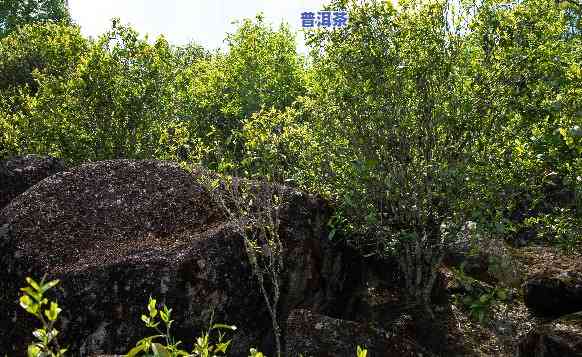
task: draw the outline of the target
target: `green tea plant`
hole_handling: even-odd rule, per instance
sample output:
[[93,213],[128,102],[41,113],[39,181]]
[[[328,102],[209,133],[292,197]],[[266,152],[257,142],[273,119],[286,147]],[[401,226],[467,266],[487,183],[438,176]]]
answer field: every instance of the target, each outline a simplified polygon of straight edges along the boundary
[[497,304],[508,299],[508,289],[504,288],[496,287],[484,293],[475,295],[465,295],[461,300],[461,301],[468,309],[472,317],[477,319],[482,324],[487,320],[493,307]]
[[[144,357],[164,357],[193,356],[208,357],[213,356],[224,355],[229,347],[231,340],[224,340],[225,335],[221,330],[228,330],[232,331],[236,330],[236,326],[232,325],[218,324],[213,324],[213,315],[211,318],[208,329],[201,336],[197,338],[193,351],[190,353],[177,347],[182,343],[174,339],[170,332],[171,327],[174,321],[171,318],[172,309],[170,309],[164,304],[158,309],[156,299],[150,297],[147,305],[148,313],[142,315],[141,319],[147,327],[155,330],[158,334],[147,337],[139,341],[134,348],[130,350],[126,356],[131,357],[141,356]],[[211,343],[211,331],[218,331],[218,341],[215,343]],[[160,339],[164,340],[165,344],[153,341]],[[161,330],[158,326],[163,323],[165,330]]]
[[245,181],[235,177],[231,178],[230,182],[212,178],[205,172],[201,178],[214,200],[231,220],[238,234],[243,238],[248,259],[253,272],[256,277],[272,322],[277,356],[282,356],[281,331],[279,326],[278,307],[281,293],[280,288],[281,272],[284,264],[283,245],[279,235],[279,220],[278,209],[283,203],[282,195],[277,185],[266,183],[261,183],[254,186]]
[[465,293],[455,295],[454,298],[456,302],[467,308],[471,316],[476,319],[482,324],[487,320],[493,307],[498,304],[509,299],[509,289],[504,287],[492,287],[481,284],[477,285],[475,279],[465,274],[462,265],[460,269],[455,270],[455,274]]
[[446,1],[405,1],[399,10],[387,1],[351,2],[344,3],[338,0],[329,5],[345,8],[349,11],[350,24],[336,33],[322,31],[308,34],[308,44],[313,45],[314,75],[313,91],[321,100],[314,124],[331,142],[325,149],[334,173],[323,178],[332,181],[339,198],[340,206],[360,233],[356,245],[366,254],[395,255],[400,265],[401,275],[410,305],[418,306],[434,317],[430,296],[449,240],[441,232],[441,225],[450,221],[464,222],[463,212],[456,212],[450,203],[457,198],[465,180],[462,174],[464,162],[472,156],[472,147],[483,129],[470,113],[473,108],[467,100],[463,69],[465,53],[461,31],[449,20],[456,14]]
[[359,357],[367,357],[367,349],[364,348],[359,345],[357,347],[356,356]]
[[538,240],[554,244],[565,251],[572,252],[580,248],[582,233],[582,219],[575,216],[573,210],[562,208],[556,208],[550,213],[526,218],[522,224],[527,227],[533,227],[537,232],[537,238]]
[[253,348],[251,348],[249,357],[267,357],[262,353]]
[[[171,317],[172,310],[164,304],[159,308],[156,300],[150,296],[147,305],[147,313],[141,315],[141,319],[147,327],[155,330],[158,334],[141,339],[124,357],[216,357],[226,354],[232,340],[225,340],[225,331],[234,331],[238,328],[233,325],[214,323],[214,315],[211,316],[208,328],[201,336],[197,338],[192,353],[178,348],[182,341],[177,341],[172,337],[170,330],[174,321]],[[34,316],[42,323],[42,328],[34,330],[33,335],[38,341],[28,346],[27,357],[64,357],[68,349],[60,347],[56,337],[59,332],[54,326],[61,311],[57,302],[50,301],[44,296],[46,292],[58,284],[60,280],[53,280],[46,283],[44,276],[39,283],[27,276],[26,281],[30,285],[20,289],[25,293],[20,299],[20,306]],[[356,357],[367,357],[367,349],[357,345]],[[254,348],[250,348],[250,357],[266,357],[263,353]],[[211,337],[212,331],[218,331],[217,341],[213,343]],[[158,327],[163,323],[164,330]],[[154,342],[160,339],[164,342]],[[47,304],[48,308],[43,310]]]
[[27,357],[63,357],[67,349],[61,348],[56,337],[60,332],[55,328],[55,324],[59,315],[62,310],[59,307],[57,302],[48,300],[45,296],[46,292],[58,284],[60,280],[53,280],[45,283],[45,277],[38,282],[28,276],[25,281],[30,285],[20,289],[25,293],[20,299],[20,306],[29,313],[37,318],[41,323],[42,327],[33,331],[33,335],[37,341],[29,345],[27,349]]

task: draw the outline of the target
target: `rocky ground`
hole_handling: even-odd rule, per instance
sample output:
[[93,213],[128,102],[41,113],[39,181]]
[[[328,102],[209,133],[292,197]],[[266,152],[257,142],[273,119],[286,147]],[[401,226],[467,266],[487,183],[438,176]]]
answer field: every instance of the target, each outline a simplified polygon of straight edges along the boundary
[[[507,247],[503,259],[510,262],[509,266],[513,267],[516,280],[509,283],[499,279],[495,283],[513,287],[509,299],[497,302],[492,308],[488,319],[481,323],[472,318],[467,308],[461,303],[453,303],[453,320],[456,327],[451,326],[450,331],[457,330],[459,344],[470,344],[474,356],[582,356],[582,336],[579,331],[582,324],[582,316],[575,313],[582,311],[582,287],[580,255],[574,252],[566,253],[554,247],[537,245],[517,248]],[[454,273],[445,268],[452,280],[456,278]]]
[[47,177],[64,170],[64,165],[61,161],[56,159],[29,155],[30,156],[19,157],[4,161],[0,161],[0,209],[5,206],[13,199],[25,191],[30,187]]
[[[18,289],[29,275],[62,279],[55,295],[63,308],[61,333],[73,356],[84,356],[125,353],[141,338],[148,334],[139,318],[150,294],[172,307],[176,314],[176,337],[188,342],[205,327],[212,309],[217,320],[239,326],[233,337],[232,356],[246,356],[249,346],[257,347],[274,355],[270,321],[240,236],[200,180],[201,172],[186,172],[178,166],[167,162],[116,160],[85,164],[68,170],[51,158],[27,157],[0,163],[0,264],[4,270],[0,278],[0,352],[21,356],[35,324],[18,306]],[[327,222],[333,210],[323,199],[287,188],[281,188],[286,202],[280,210],[280,235],[285,247],[280,313],[287,356],[352,356],[357,344],[368,347],[370,356],[582,356],[582,262],[579,254],[569,254],[548,246],[511,247],[502,242],[479,241],[477,251],[464,242],[451,248],[433,296],[437,318],[430,321],[423,312],[409,308],[404,301],[395,262],[362,257],[344,243],[329,242]],[[502,298],[494,298],[480,322],[463,297],[486,295],[497,287],[504,287]]]

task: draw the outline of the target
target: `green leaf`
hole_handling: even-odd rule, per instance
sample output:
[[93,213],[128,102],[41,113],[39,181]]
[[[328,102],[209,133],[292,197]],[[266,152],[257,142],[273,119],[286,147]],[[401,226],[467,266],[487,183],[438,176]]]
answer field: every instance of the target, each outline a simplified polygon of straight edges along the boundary
[[62,309],[59,308],[57,303],[55,302],[51,302],[50,305],[50,309],[46,310],[45,309],[45,314],[49,320],[50,321],[55,321],[62,310]]
[[38,312],[40,307],[39,304],[35,303],[28,295],[25,295],[20,298],[20,306],[26,310],[26,311],[35,316],[38,316]]
[[250,357],[265,357],[264,354],[258,351],[254,348],[251,348],[250,351]]
[[328,239],[331,240],[332,240],[336,233],[336,229],[335,228],[331,230],[328,236]]
[[167,323],[168,321],[168,315],[165,311],[161,310],[163,311],[160,311],[160,316],[162,320],[163,321]]
[[151,318],[155,318],[157,316],[158,312],[158,311],[156,307],[156,299],[154,299],[150,297],[149,299],[148,306],[148,310]]
[[26,279],[27,283],[33,287],[36,291],[40,291],[41,290],[39,285],[35,280],[30,277],[27,277]]
[[171,357],[171,352],[164,346],[158,343],[153,343],[151,347],[153,349],[152,350],[157,357]]
[[219,352],[226,353],[227,348],[228,350],[228,346],[229,346],[231,341],[225,341],[227,342],[217,343],[216,346],[216,351]]
[[42,293],[38,292],[32,288],[30,287],[24,287],[26,288],[21,288],[21,290],[38,302],[42,301],[43,297]]
[[38,346],[34,345],[29,345],[27,349],[27,356],[30,357],[39,357],[41,353],[41,349]]
[[20,305],[25,309],[27,309],[30,305],[34,304],[34,303],[28,295],[24,295],[20,297]]
[[47,337],[47,334],[45,330],[43,329],[38,329],[34,330],[33,333],[32,333],[34,337],[41,341],[45,341]]
[[212,329],[225,329],[234,331],[238,328],[234,325],[218,324],[214,324],[212,327]]
[[358,345],[357,348],[357,356],[360,357],[366,357],[367,355],[367,349],[365,349]]
[[57,280],[53,280],[41,286],[40,289],[43,293],[47,291],[57,285],[61,281]]
[[145,315],[141,315],[141,319],[146,325],[150,323],[150,319],[149,317]]
[[146,315],[142,315],[141,318],[141,320],[145,323],[146,327],[153,328],[157,327],[159,325],[159,321],[157,324],[154,319],[149,317]]
[[146,344],[140,344],[130,350],[127,354],[126,357],[133,357],[138,356],[139,353],[143,352],[147,352],[146,347],[147,347]]
[[55,329],[53,329],[49,332],[51,333],[47,333],[47,338],[48,336],[49,341],[51,341],[56,338],[57,335],[58,337],[59,331]]

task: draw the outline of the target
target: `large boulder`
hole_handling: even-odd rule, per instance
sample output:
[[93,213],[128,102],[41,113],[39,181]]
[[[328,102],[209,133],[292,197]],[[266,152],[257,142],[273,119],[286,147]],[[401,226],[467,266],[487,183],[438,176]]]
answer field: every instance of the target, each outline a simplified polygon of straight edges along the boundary
[[537,274],[528,278],[524,285],[524,299],[526,306],[536,314],[541,316],[554,317],[571,313],[582,311],[582,273],[575,270],[565,271],[548,271]]
[[[140,319],[150,294],[172,308],[175,315],[175,336],[187,344],[206,327],[213,308],[215,321],[238,325],[239,329],[233,336],[232,353],[243,356],[251,345],[268,351],[271,347],[270,322],[264,302],[246,255],[243,241],[197,179],[197,174],[191,174],[173,164],[154,161],[113,160],[87,164],[49,177],[15,199],[0,215],[8,223],[0,240],[0,264],[3,270],[0,280],[0,350],[11,355],[22,355],[24,346],[30,342],[35,322],[18,307],[18,288],[22,286],[26,276],[60,278],[61,283],[53,295],[63,307],[61,330],[62,341],[74,355],[115,354],[127,352],[139,339],[153,333],[144,328]],[[280,233],[285,249],[285,271],[283,275],[281,317],[284,321],[287,313],[297,306],[309,306],[322,313],[337,309],[350,286],[345,285],[350,255],[334,249],[327,240],[326,226],[330,213],[324,201],[309,195],[287,189],[286,203],[280,211],[281,220]]]
[[572,314],[551,322],[543,324],[535,328],[531,331],[519,341],[517,349],[517,357],[582,357],[582,316],[579,314]]
[[4,161],[0,161],[0,210],[8,204],[13,199],[20,194],[24,192],[29,188],[43,179],[63,170],[64,170],[63,162],[55,158],[49,157],[43,157],[31,155],[13,158]]

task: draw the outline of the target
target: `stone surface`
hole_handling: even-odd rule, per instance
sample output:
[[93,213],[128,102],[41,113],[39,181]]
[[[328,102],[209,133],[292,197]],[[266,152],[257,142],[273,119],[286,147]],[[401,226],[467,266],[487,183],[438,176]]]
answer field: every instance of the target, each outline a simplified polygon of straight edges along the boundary
[[396,356],[401,357],[421,355],[413,342],[401,334],[372,327],[365,323],[337,319],[322,315],[303,309],[292,310],[287,320],[286,356],[297,356],[301,353],[305,356],[323,357],[342,356],[355,356],[358,345],[368,349],[368,355],[381,357]]
[[[12,355],[21,355],[35,324],[18,305],[18,288],[24,285],[25,276],[59,278],[62,282],[50,297],[58,300],[63,309],[60,328],[64,344],[70,347],[71,355],[119,354],[127,352],[140,338],[150,335],[140,320],[150,294],[173,309],[175,318],[174,329],[176,337],[188,344],[207,324],[211,309],[215,308],[215,320],[239,326],[233,337],[232,355],[245,355],[251,345],[267,352],[272,348],[269,317],[247,259],[242,240],[196,179],[196,173],[190,174],[170,162],[114,160],[87,164],[49,177],[15,199],[0,215],[8,223],[0,240],[0,265],[4,270],[0,279],[0,350]],[[288,189],[285,194],[287,203],[280,210],[280,235],[285,245],[285,271],[283,275],[281,316],[283,320],[293,308],[307,306],[319,312],[342,314],[342,300],[349,294],[350,252],[330,245],[327,239],[326,224],[331,213],[325,202],[315,197]]]
[[523,281],[522,278],[524,268],[512,256],[509,252],[508,248],[502,240],[493,239],[475,234],[466,234],[463,238],[451,243],[447,249],[444,261],[445,265],[458,269],[462,269],[463,273],[471,277],[487,283],[494,284],[501,283],[505,286],[519,287]]
[[579,314],[574,314],[559,319],[550,323],[544,324],[534,329],[518,342],[517,357],[578,357],[582,356],[582,316]]
[[582,273],[573,270],[571,271],[553,271],[543,272],[528,278],[524,285],[524,299],[526,306],[536,314],[543,316],[554,317],[571,313],[582,311]]
[[0,210],[8,204],[13,199],[20,194],[24,192],[29,188],[43,179],[63,170],[64,170],[63,164],[60,160],[50,157],[43,157],[31,155],[13,158],[4,161],[0,161]]

